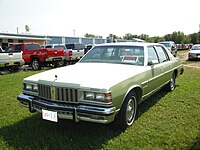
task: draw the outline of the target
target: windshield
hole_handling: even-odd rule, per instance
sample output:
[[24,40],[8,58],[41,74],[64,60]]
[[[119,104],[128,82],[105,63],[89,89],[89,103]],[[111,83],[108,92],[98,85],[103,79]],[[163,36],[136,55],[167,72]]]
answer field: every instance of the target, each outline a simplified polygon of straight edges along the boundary
[[193,50],[200,50],[200,45],[196,46],[194,46],[190,49]]
[[107,63],[126,64],[140,65],[144,65],[144,47],[142,46],[97,46],[92,49],[82,58],[80,62],[92,62]]
[[162,44],[166,47],[171,47],[171,44],[169,43],[159,43]]

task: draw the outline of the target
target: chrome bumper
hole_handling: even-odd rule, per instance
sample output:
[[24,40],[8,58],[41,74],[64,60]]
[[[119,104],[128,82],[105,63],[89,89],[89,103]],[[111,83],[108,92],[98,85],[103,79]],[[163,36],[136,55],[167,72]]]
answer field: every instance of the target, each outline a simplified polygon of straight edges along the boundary
[[36,97],[30,96],[24,94],[20,94],[17,98],[20,102],[22,106],[27,107],[28,107],[30,112],[36,112],[36,111],[41,113],[42,109],[52,111],[57,112],[59,118],[74,120],[75,122],[82,121],[80,120],[84,121],[100,123],[105,124],[109,123],[113,121],[115,117],[115,107],[111,107],[107,108],[103,107],[97,107],[84,105],[78,104],[80,105],[74,104],[67,104],[49,101],[44,100]]

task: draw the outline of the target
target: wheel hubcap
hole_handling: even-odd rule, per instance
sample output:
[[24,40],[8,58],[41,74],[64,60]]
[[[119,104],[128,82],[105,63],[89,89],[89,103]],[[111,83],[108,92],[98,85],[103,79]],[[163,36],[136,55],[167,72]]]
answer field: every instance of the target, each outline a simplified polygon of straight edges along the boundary
[[175,80],[173,75],[172,78],[170,82],[171,91],[172,90],[174,90],[175,86]]
[[33,61],[32,65],[34,69],[37,69],[39,65],[37,61]]
[[126,119],[128,123],[131,123],[132,119],[133,120],[135,109],[135,103],[133,99],[130,99],[127,106],[126,113]]

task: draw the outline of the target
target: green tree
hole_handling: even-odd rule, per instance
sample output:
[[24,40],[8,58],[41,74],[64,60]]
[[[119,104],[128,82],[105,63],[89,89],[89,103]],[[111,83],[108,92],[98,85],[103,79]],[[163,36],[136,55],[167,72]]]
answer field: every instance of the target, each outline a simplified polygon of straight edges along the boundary
[[123,39],[128,40],[132,40],[134,38],[139,38],[139,36],[138,35],[134,35],[130,33],[128,33],[124,35],[123,38]]
[[200,33],[194,33],[189,35],[190,39],[190,43],[197,44],[199,44],[200,42]]
[[101,36],[92,34],[87,33],[83,36],[85,37],[92,38],[104,38]]
[[140,34],[138,38],[143,40],[148,41],[149,39],[149,35],[145,34],[141,34],[141,36]]

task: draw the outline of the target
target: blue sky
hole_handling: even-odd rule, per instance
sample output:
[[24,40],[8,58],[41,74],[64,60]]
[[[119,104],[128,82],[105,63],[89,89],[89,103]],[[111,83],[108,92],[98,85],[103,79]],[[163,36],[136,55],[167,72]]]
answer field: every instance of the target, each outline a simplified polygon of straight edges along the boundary
[[31,34],[44,35],[73,36],[73,35],[83,37],[87,33],[98,35],[105,37],[111,33],[121,37],[127,33],[140,35],[141,34],[147,34],[151,36],[161,36],[177,31],[181,31],[187,34],[193,33],[199,31],[200,17],[199,0],[191,0],[187,1],[175,0],[0,0],[0,32],[17,33],[17,27],[20,34],[25,32],[25,25],[29,25]]

